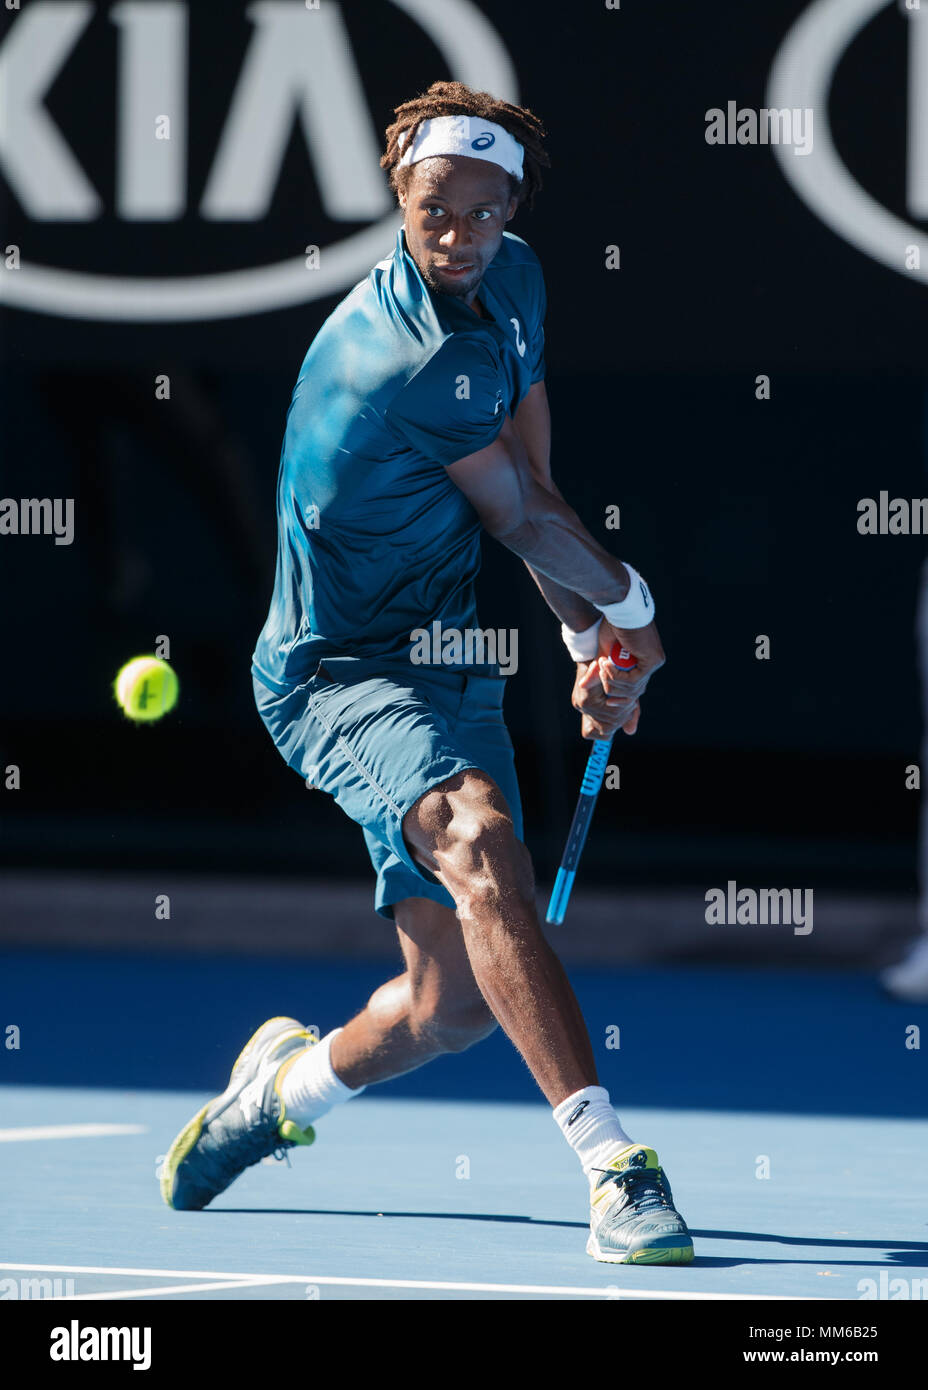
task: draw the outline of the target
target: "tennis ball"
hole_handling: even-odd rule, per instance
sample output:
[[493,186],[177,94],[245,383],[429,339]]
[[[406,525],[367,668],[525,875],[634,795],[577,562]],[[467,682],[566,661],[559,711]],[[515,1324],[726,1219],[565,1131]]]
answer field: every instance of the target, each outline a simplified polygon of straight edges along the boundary
[[117,700],[127,717],[134,721],[147,722],[159,719],[173,708],[178,698],[179,686],[178,678],[172,667],[164,660],[154,656],[140,656],[132,659],[121,668],[114,683],[114,689]]

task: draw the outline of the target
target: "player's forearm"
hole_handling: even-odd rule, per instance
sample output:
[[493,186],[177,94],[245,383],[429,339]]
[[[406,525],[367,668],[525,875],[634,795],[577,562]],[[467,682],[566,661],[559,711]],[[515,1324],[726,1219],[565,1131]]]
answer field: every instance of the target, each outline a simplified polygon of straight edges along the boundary
[[[595,623],[601,615],[587,600],[542,574],[526,561],[526,566],[546,602],[556,616],[574,632],[583,632]],[[540,477],[534,469],[536,482],[567,504],[548,470]]]
[[[628,595],[629,577],[622,563],[610,554],[591,536],[575,513],[560,497],[532,482],[526,490],[519,516],[487,527],[496,539],[523,559],[529,567],[573,595],[578,595],[589,604],[599,605],[620,602]],[[574,630],[579,630],[595,621],[595,613],[585,625],[580,621]]]
[[588,601],[573,591],[554,581],[538,571],[534,566],[526,561],[526,567],[549,607],[558,618],[563,623],[574,632],[583,632],[595,623],[601,615]]

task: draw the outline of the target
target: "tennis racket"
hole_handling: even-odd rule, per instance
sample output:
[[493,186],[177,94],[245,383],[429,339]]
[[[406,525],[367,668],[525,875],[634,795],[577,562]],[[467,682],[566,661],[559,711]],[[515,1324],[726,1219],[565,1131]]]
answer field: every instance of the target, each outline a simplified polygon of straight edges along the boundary
[[[593,740],[593,745],[582,780],[581,788],[562,859],[557,873],[546,915],[548,924],[559,925],[563,923],[581,855],[588,833],[608,762],[612,742],[611,738]],[[636,658],[617,642],[609,655],[613,664],[621,670],[632,670],[637,664]]]

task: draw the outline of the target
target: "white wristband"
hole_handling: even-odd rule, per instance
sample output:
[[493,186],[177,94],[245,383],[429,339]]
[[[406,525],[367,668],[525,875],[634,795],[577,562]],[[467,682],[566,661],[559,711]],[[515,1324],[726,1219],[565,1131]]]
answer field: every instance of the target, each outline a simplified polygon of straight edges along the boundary
[[635,629],[644,627],[654,620],[655,607],[647,584],[637,571],[626,562],[622,562],[629,575],[630,583],[628,594],[623,601],[605,605],[596,604],[610,625],[619,629]]
[[587,629],[581,632],[574,632],[566,624],[562,624],[561,631],[563,640],[571,656],[576,662],[592,660],[598,656],[599,646],[598,637],[601,619],[599,619]]

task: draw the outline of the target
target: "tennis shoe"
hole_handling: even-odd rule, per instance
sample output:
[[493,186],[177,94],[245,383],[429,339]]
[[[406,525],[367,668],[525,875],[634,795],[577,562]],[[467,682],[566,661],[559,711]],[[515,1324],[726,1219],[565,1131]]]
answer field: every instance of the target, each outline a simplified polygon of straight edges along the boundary
[[280,1090],[282,1078],[293,1062],[317,1041],[295,1018],[277,1017],[265,1022],[250,1039],[235,1062],[227,1089],[200,1110],[175,1138],[158,1173],[164,1203],[176,1210],[202,1210],[248,1167],[273,1154],[280,1159],[290,1147],[311,1144],[316,1136],[311,1126],[303,1130],[287,1117]]
[[596,1260],[611,1263],[682,1264],[692,1262],[694,1254],[693,1242],[685,1222],[674,1208],[671,1189],[654,1150],[634,1143],[620,1151],[603,1169],[595,1170],[600,1174],[591,1191],[591,1228],[586,1250]]

